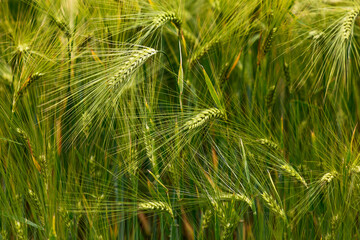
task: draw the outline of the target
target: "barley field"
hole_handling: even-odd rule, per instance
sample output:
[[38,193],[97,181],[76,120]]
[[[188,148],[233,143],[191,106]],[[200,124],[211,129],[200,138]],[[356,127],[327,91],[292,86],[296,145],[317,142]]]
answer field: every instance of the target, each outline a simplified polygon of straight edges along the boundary
[[286,240],[309,239],[329,240],[342,239],[360,239],[360,52],[360,0],[0,0],[0,239],[94,239],[141,240],[194,239],[215,240],[282,239]]

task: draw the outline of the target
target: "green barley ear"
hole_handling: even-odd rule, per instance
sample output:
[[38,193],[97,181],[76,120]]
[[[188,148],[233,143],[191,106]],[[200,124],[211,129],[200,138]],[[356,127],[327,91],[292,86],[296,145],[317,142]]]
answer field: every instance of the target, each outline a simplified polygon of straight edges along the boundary
[[355,173],[356,174],[360,173],[360,166],[353,166],[350,171],[352,172],[350,173]]
[[139,203],[138,206],[138,210],[149,211],[155,212],[158,211],[163,211],[169,213],[173,218],[173,212],[169,204],[165,203],[166,202],[156,201],[149,201],[147,202]]
[[42,73],[36,72],[28,77],[28,79],[27,79],[16,93],[16,95],[14,95],[13,102],[13,112],[14,112],[18,101],[23,95],[30,86],[33,83],[37,80],[41,78],[44,74]]
[[45,155],[44,154],[39,156],[39,164],[41,168],[40,172],[43,179],[43,181],[45,184],[45,189],[48,190],[48,180],[50,175],[49,172],[49,168],[47,160]]
[[18,209],[19,207],[19,209],[23,207],[23,202],[22,195],[18,194],[16,194],[14,200],[14,204],[15,204]]
[[1,239],[5,239],[3,240],[8,239],[9,239],[8,236],[7,231],[4,229],[2,229],[0,235]]
[[268,92],[266,96],[266,106],[268,110],[269,116],[270,117],[272,113],[272,109],[275,101],[275,96],[274,98],[275,94],[276,87],[277,86],[273,85],[268,89]]
[[57,26],[59,30],[63,32],[67,38],[70,38],[72,34],[71,33],[69,26],[61,19],[58,17],[56,17],[52,15],[50,15],[50,22],[56,26]]
[[284,172],[293,177],[300,182],[306,187],[308,187],[306,181],[304,179],[294,168],[287,164],[285,164],[279,167],[284,171]]
[[343,21],[341,29],[342,31],[344,41],[348,41],[349,40],[352,33],[355,21],[360,12],[360,8],[356,8],[349,12],[345,17]]
[[25,240],[24,231],[24,225],[19,222],[20,221],[15,221],[15,230],[16,236],[18,240]]
[[185,38],[185,39],[189,40],[189,42],[193,45],[197,45],[199,42],[198,38],[191,32],[185,29],[182,29],[182,32]]
[[223,112],[216,108],[212,108],[204,110],[202,112],[198,114],[190,120],[185,123],[184,126],[185,129],[190,130],[201,126],[205,124],[206,122],[211,120],[212,119],[225,119],[225,116]]
[[28,136],[26,132],[20,128],[16,128],[16,131],[20,136],[22,138],[25,140],[29,139],[28,138]]
[[322,45],[324,43],[325,39],[325,33],[321,31],[315,30],[313,30],[309,32],[309,39],[313,41],[314,41],[314,43],[318,45]]
[[198,48],[197,49],[192,55],[192,56],[189,60],[189,66],[191,67],[207,53],[218,44],[220,43],[220,40],[217,38],[215,38],[210,41],[209,41],[204,45]]
[[40,172],[41,172],[41,167],[39,163],[38,162],[38,155],[36,154],[36,150],[34,142],[30,138],[26,132],[19,128],[16,129],[17,132],[26,143],[26,145],[30,153],[30,155],[33,161],[33,163],[36,169]]
[[90,175],[92,178],[99,177],[99,173],[96,171],[96,167],[95,158],[92,154],[92,156],[90,156],[89,163],[89,171]]
[[73,221],[69,212],[62,207],[60,206],[58,210],[59,213],[62,220],[66,227],[70,229],[72,227],[73,223]]
[[338,215],[336,214],[337,215],[333,215],[331,219],[331,230],[330,235],[331,233],[331,239],[336,239],[336,230],[337,230],[340,219]]
[[220,89],[224,89],[226,81],[228,80],[227,77],[228,72],[231,66],[230,66],[229,62],[226,62],[222,67],[219,72],[217,79],[218,85],[222,88]]
[[261,145],[266,146],[266,147],[275,151],[278,151],[280,149],[278,145],[274,142],[270,140],[266,139],[259,139],[258,141]]
[[269,51],[272,45],[274,36],[277,30],[277,28],[275,27],[273,28],[272,28],[267,37],[264,43],[263,50],[264,55],[266,55]]
[[84,38],[79,44],[77,47],[78,51],[80,52],[84,50],[89,43],[93,40],[93,36],[89,35],[85,37]]
[[261,195],[261,196],[265,203],[269,208],[271,210],[275,213],[279,214],[282,219],[285,220],[286,220],[286,217],[285,212],[278,204],[273,197],[268,194],[269,193],[263,192]]
[[33,83],[37,80],[41,78],[43,75],[44,77],[44,73],[37,72],[33,74],[29,76],[29,77],[24,83],[17,93],[17,96],[20,97],[23,95],[30,86]]
[[131,154],[129,158],[128,159],[127,164],[128,166],[126,168],[128,172],[131,177],[132,178],[136,176],[136,172],[137,172],[139,167],[138,160],[138,152],[136,147],[132,147],[134,148],[131,148]]
[[225,211],[224,207],[228,206],[223,202],[212,200],[211,203],[212,201],[213,208],[216,214],[219,218],[221,223],[222,230],[222,234],[226,236],[226,238],[221,237],[223,238],[221,239],[228,239],[232,232],[234,224],[234,219]]
[[[231,239],[231,235],[233,234],[233,230],[236,223],[236,220],[227,214],[227,212],[225,212],[223,207],[227,206],[222,202],[220,202],[213,200],[211,200],[214,210],[219,218],[221,225],[221,230],[222,228],[221,235],[222,233],[221,239]],[[221,193],[220,197],[222,196],[226,198],[229,197],[231,197],[227,194],[224,195],[222,194]],[[232,198],[231,200],[237,200],[233,198]],[[241,196],[242,200],[243,202],[243,198]],[[221,198],[218,200],[222,200]],[[232,195],[235,196],[235,195],[236,194]]]
[[90,132],[91,122],[92,121],[90,113],[87,111],[85,111],[82,115],[81,119],[82,123],[82,131],[84,134],[87,139],[88,137]]
[[224,220],[222,224],[222,230],[221,235],[222,233],[221,239],[224,240],[228,239],[232,239],[233,231],[234,224]]
[[291,86],[291,77],[290,68],[288,63],[284,62],[283,67],[284,75],[285,77],[286,87],[289,93],[293,92],[292,91]]
[[201,225],[200,234],[202,236],[204,236],[204,233],[210,223],[212,218],[214,214],[213,210],[211,209],[207,209],[204,213],[204,215],[203,213],[201,219],[201,223],[200,227]]
[[167,12],[158,15],[154,18],[153,23],[154,23],[156,28],[158,28],[164,25],[168,22],[172,22],[179,30],[181,29],[182,21],[174,12]]
[[249,198],[243,194],[235,193],[233,194],[229,193],[222,193],[224,194],[220,194],[219,199],[224,201],[225,200],[227,201],[230,200],[242,201],[245,202],[250,208],[254,207],[252,206],[252,202]]
[[323,175],[321,179],[320,180],[320,184],[323,186],[330,183],[336,176],[337,174],[334,170],[333,172],[329,172]]
[[145,123],[145,128],[143,132],[144,136],[144,140],[146,151],[146,153],[152,165],[156,177],[158,178],[160,177],[158,167],[157,161],[155,153],[155,140],[151,135],[150,127],[146,124]]
[[15,52],[12,56],[9,62],[12,70],[14,72],[16,69],[21,67],[22,60],[23,56],[28,54],[30,49],[30,47],[25,43],[18,45]]
[[45,227],[45,220],[43,214],[43,209],[39,199],[35,192],[34,192],[30,189],[29,188],[28,192],[30,199],[34,207],[35,212],[39,219],[43,227],[44,225]]
[[135,70],[147,61],[151,56],[155,55],[158,51],[154,49],[150,48],[144,48],[140,50],[134,50],[128,58],[128,60],[123,63],[118,71],[112,76],[110,78],[107,83],[111,90],[117,88],[121,85],[122,86],[126,84],[131,76],[135,71]]

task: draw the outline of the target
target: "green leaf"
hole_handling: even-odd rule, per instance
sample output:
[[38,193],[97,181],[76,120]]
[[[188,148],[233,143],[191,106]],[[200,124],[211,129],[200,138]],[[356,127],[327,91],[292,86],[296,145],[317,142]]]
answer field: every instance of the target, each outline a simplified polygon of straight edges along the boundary
[[41,226],[31,221],[26,218],[21,217],[19,218],[15,216],[11,216],[7,214],[0,214],[0,216],[2,216],[10,218],[14,220],[15,221],[17,221],[25,224],[31,226],[40,230],[44,230],[45,229]]
[[2,140],[6,141],[20,145],[24,145],[23,144],[12,140],[4,137],[0,137],[0,140]]
[[180,92],[180,95],[182,95],[183,91],[184,79],[184,75],[183,70],[181,62],[180,64],[178,76],[178,84]]
[[206,83],[209,91],[212,97],[218,108],[221,108],[221,110],[225,110],[224,109],[222,105],[219,97],[212,83],[203,66],[201,66],[204,74],[205,80]]

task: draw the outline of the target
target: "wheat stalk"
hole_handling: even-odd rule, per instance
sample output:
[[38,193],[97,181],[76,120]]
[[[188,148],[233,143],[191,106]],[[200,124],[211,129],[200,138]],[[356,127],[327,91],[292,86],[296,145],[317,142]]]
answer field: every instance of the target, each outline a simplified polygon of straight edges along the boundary
[[159,201],[149,201],[147,202],[139,203],[138,206],[138,210],[153,211],[155,210],[160,211],[164,211],[168,213],[173,217],[173,212],[169,204]]
[[185,123],[184,125],[185,129],[191,130],[204,124],[209,120],[212,119],[221,118],[225,118],[225,116],[223,112],[216,108],[211,108],[209,109],[203,110],[202,112],[198,114],[190,120]]
[[158,51],[154,49],[150,48],[146,48],[139,50],[135,50],[121,66],[119,71],[117,71],[113,76],[112,75],[108,81],[108,85],[113,89],[117,87],[121,84],[124,84],[126,80],[130,77],[132,73],[148,59],[152,56],[156,54]]

